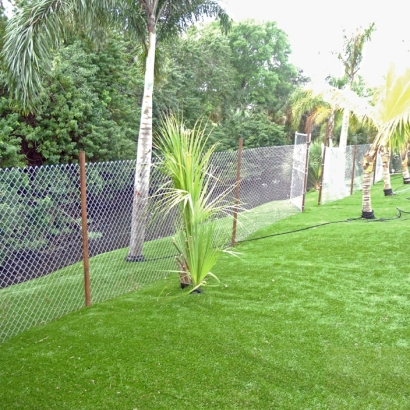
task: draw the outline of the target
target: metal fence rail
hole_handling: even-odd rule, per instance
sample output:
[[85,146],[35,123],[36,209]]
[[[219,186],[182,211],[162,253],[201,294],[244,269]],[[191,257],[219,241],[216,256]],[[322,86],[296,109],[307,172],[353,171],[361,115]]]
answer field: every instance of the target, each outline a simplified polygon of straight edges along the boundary
[[[61,165],[0,170],[0,340],[4,340],[33,326],[47,322],[84,306],[84,290],[79,165]],[[143,262],[126,262],[130,236],[135,160],[103,163],[86,164],[88,229],[90,269],[91,303],[103,301],[140,288],[146,284],[165,276],[176,267],[174,260],[175,250],[170,239],[175,231],[175,213],[163,218],[156,218],[157,192],[166,181],[154,163],[151,174],[149,209],[145,234]],[[295,160],[294,145],[243,150],[239,199],[246,211],[239,212],[236,240],[240,241],[260,228],[300,211],[290,202],[292,182],[292,165]],[[238,152],[216,152],[211,159],[212,169],[218,180],[218,193],[231,189],[229,197],[233,202],[238,160]],[[226,216],[219,221],[221,229],[232,230],[233,216]],[[294,195],[303,195],[300,189]]]

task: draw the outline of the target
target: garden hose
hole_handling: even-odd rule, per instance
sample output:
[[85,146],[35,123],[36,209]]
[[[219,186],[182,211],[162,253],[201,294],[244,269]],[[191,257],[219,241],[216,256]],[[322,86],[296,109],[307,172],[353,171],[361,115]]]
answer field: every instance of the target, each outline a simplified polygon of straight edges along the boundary
[[[402,214],[410,214],[410,211],[405,211],[397,207],[396,208],[398,212],[395,217],[389,218],[365,219],[361,218],[363,217],[350,218],[343,220],[328,222],[307,227],[285,232],[268,235],[256,238],[246,239],[236,242],[240,243],[258,240],[283,235],[295,233],[315,228],[332,224],[343,223],[357,221],[362,221],[366,223],[377,222],[386,222],[391,221],[402,218]],[[410,219],[410,217],[402,219],[405,220]]]
[[[381,218],[367,219],[360,217],[353,218],[349,218],[342,220],[327,222],[306,227],[284,232],[267,235],[260,237],[241,240],[236,241],[237,244],[247,242],[259,240],[277,236],[285,235],[295,233],[328,225],[342,223],[347,223],[355,221],[362,221],[366,223],[377,222],[385,222],[392,221],[397,219],[401,219],[405,220],[410,219],[410,216],[407,218],[401,218],[405,214],[410,215],[410,212],[396,207],[397,213],[395,217],[387,218]],[[155,261],[168,259],[176,257],[178,255],[169,255],[167,256],[149,259],[145,259],[145,262]],[[403,192],[401,191],[397,191],[401,186],[392,191],[391,197],[397,194],[396,192]],[[410,197],[405,198],[410,200]]]

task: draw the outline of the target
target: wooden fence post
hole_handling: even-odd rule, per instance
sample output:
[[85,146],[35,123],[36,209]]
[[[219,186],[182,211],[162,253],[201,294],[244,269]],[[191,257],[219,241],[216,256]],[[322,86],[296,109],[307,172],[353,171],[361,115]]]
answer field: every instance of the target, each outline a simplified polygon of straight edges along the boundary
[[90,279],[89,270],[89,261],[88,238],[87,210],[86,187],[86,181],[85,158],[85,152],[81,151],[79,155],[80,171],[80,179],[81,201],[82,232],[83,246],[83,255],[84,277],[85,299],[85,303],[87,307],[91,305]]
[[312,122],[310,118],[307,122],[306,127],[306,150],[305,167],[304,184],[303,191],[302,204],[301,211],[304,212],[306,195],[308,181],[309,159],[309,152],[311,140],[311,138]]
[[232,243],[231,241],[232,246],[235,246],[236,242],[237,224],[238,208],[240,191],[241,171],[242,154],[243,144],[243,138],[240,138],[239,141],[238,155],[237,164],[236,183],[235,194],[235,204],[233,216]]

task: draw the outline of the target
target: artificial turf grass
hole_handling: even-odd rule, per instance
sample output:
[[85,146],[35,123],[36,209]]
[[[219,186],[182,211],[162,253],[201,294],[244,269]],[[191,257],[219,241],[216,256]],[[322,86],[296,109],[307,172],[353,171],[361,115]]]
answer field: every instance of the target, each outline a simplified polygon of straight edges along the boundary
[[[0,290],[0,343],[10,337],[34,326],[46,323],[84,306],[84,280],[83,265],[82,261],[58,270],[48,275],[5,288]],[[125,260],[129,248],[121,249],[95,256],[90,259],[91,299],[94,304],[139,289],[147,284],[167,275],[171,271],[175,270],[174,258],[177,254],[170,237],[146,242],[144,246],[144,253],[145,259],[143,263],[130,263]],[[296,212],[294,207],[287,201],[275,201],[257,207],[245,212],[241,212],[238,217],[238,223],[237,238],[243,238],[260,228]],[[233,221],[232,217],[226,217],[218,220],[218,229],[229,232]]]
[[[0,341],[12,335],[36,325],[48,322],[70,312],[80,309],[84,306],[84,283],[83,262],[78,262],[45,276],[5,288],[0,290]],[[161,277],[165,276],[172,265],[172,260],[166,257],[175,252],[168,238],[147,242],[144,247],[144,251],[148,260],[142,264],[126,262],[127,249],[121,249],[108,253],[96,256],[90,259],[91,296],[93,303],[112,298],[139,288]]]
[[[176,274],[133,293],[80,311],[40,328],[34,329],[0,346],[1,403],[4,408],[130,409],[245,408],[257,409],[348,408],[407,409],[409,396],[409,298],[410,282],[407,275],[406,244],[409,221],[402,219],[384,223],[359,221],[331,225],[242,244],[236,248],[242,259],[226,257],[213,270],[221,280],[221,287],[205,289],[205,294],[166,299],[164,295],[178,295]],[[266,234],[286,231],[324,221],[336,220],[360,215],[360,196],[346,200],[316,208],[308,207],[305,215],[297,215],[264,230]],[[373,193],[376,216],[394,216],[396,203],[404,207],[408,204],[399,198],[379,198],[378,186]]]

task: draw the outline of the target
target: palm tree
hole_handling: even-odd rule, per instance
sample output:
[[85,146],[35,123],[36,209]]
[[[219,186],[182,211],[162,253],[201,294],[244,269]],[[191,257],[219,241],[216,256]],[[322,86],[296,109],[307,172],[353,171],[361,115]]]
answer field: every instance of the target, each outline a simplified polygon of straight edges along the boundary
[[297,88],[292,94],[290,98],[290,103],[292,111],[292,128],[297,129],[301,120],[306,113],[307,117],[306,123],[315,124],[319,125],[327,120],[328,122],[327,132],[330,146],[332,145],[332,141],[335,121],[335,107],[324,101],[320,94],[316,92],[311,88],[306,87],[302,88]]
[[292,113],[292,125],[294,129],[298,128],[300,122],[304,115],[307,115],[307,122],[318,125],[322,124],[327,121],[326,135],[325,138],[329,142],[329,146],[332,147],[332,143],[336,120],[336,113],[339,111],[346,111],[335,103],[334,104],[331,95],[335,92],[334,89],[341,90],[338,92],[349,92],[343,91],[347,81],[346,77],[337,78],[335,77],[328,77],[325,84],[309,84],[304,87],[297,88],[292,94],[290,98],[290,102]]
[[[371,23],[367,29],[358,29],[354,35],[350,38],[344,35],[344,46],[343,55],[339,53],[338,57],[344,65],[346,78],[348,79],[346,86],[348,90],[352,89],[353,82],[358,71],[363,58],[363,49],[366,42],[370,40],[372,32],[375,30],[375,23]],[[345,109],[343,115],[342,128],[339,143],[339,147],[343,150],[345,150],[347,143],[349,120],[350,114],[349,109]]]
[[[363,52],[364,44],[370,40],[372,32],[376,29],[373,22],[368,28],[364,30],[358,29],[354,35],[350,38],[344,35],[344,47],[343,52],[338,55],[339,60],[343,63],[345,70],[345,76],[341,78],[327,77],[328,84],[320,85],[309,85],[303,89],[297,89],[291,98],[293,121],[299,121],[301,117],[306,111],[310,112],[310,117],[314,123],[322,123],[327,117],[329,120],[329,144],[331,145],[333,134],[336,108],[343,111],[342,127],[339,142],[339,146],[343,153],[346,148],[350,115],[349,108],[345,109],[334,104],[332,95],[335,89],[341,89],[348,94],[352,88],[356,75],[359,70],[363,57]],[[323,99],[327,96],[327,100]],[[294,126],[299,124],[293,124]]]
[[6,33],[3,54],[7,75],[7,81],[11,94],[25,112],[36,112],[36,103],[41,96],[42,88],[42,71],[50,69],[51,55],[52,50],[58,47],[70,31],[81,30],[97,41],[103,34],[105,29],[113,29],[123,33],[145,46],[146,54],[145,78],[137,152],[132,219],[130,248],[127,260],[143,260],[142,248],[145,232],[145,211],[147,202],[152,152],[152,104],[154,81],[155,55],[157,39],[173,38],[202,16],[219,17],[222,27],[227,30],[230,24],[230,18],[216,0],[41,0],[34,2],[27,2],[9,22]]
[[377,129],[377,134],[370,148],[363,158],[364,177],[363,184],[362,218],[375,218],[371,205],[370,189],[371,185],[371,175],[374,169],[376,154],[381,150],[384,166],[385,186],[385,195],[391,188],[389,178],[388,166],[391,149],[403,149],[409,139],[410,113],[410,68],[401,75],[397,75],[393,67],[391,67],[386,77],[385,83],[373,97],[373,101],[360,97],[353,91],[348,89],[340,90],[328,85],[311,89],[312,96],[321,99],[337,109],[348,110],[354,114],[359,120],[367,122],[371,126]]
[[[374,96],[374,100],[371,105],[367,100],[354,94],[350,94],[347,99],[345,95],[334,96],[337,101],[337,105],[347,108],[358,118],[367,121],[377,129],[377,134],[369,150],[365,155],[363,161],[364,174],[363,185],[362,218],[374,218],[374,215],[371,204],[370,190],[371,182],[371,175],[374,169],[375,159],[378,151],[381,150],[384,164],[384,173],[389,176],[388,167],[391,149],[403,149],[406,145],[409,138],[410,114],[410,69],[407,69],[402,75],[397,75],[393,67],[391,67],[386,77],[385,83]],[[391,186],[385,182],[385,195],[391,191]]]

